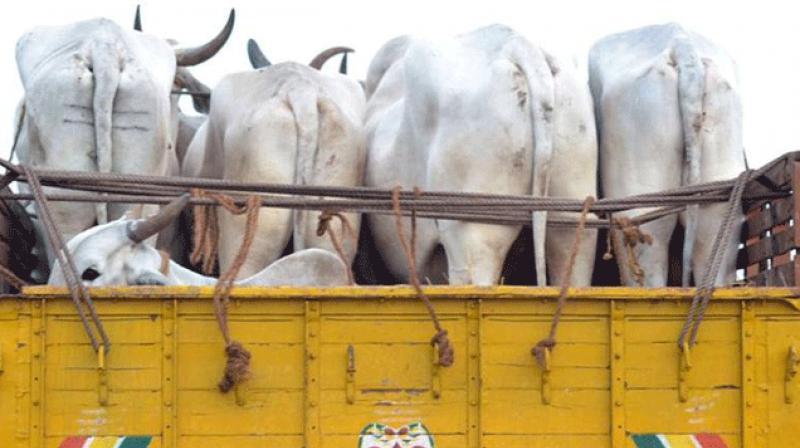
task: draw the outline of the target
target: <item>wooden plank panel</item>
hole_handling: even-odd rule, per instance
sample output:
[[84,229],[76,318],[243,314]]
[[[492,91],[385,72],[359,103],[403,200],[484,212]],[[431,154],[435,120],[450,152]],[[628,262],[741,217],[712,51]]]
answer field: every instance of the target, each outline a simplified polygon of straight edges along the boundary
[[794,212],[793,201],[789,198],[782,198],[768,202],[768,207],[748,213],[743,229],[743,234],[747,237],[752,237],[761,235],[775,226],[787,223],[791,219]]
[[[358,436],[357,433],[355,435],[351,434],[342,435],[326,434],[322,439],[321,444],[322,448],[354,448],[358,447]],[[462,434],[447,434],[435,433],[431,427],[427,428],[433,433],[434,444],[435,448],[465,448],[467,444],[466,436]],[[409,445],[408,445],[409,448],[415,448]]]
[[[626,365],[625,379],[628,389],[666,389],[675,388],[678,383],[678,363],[680,352],[675,341],[664,343],[631,343],[625,345]],[[717,342],[712,344],[699,343],[692,350],[692,360],[694,364],[689,374],[689,389],[727,389],[738,390],[742,387],[738,368],[740,364],[739,342]],[[723,370],[717,366],[727,366]]]
[[748,279],[748,282],[756,286],[772,286],[776,287],[785,286],[792,286],[796,285],[796,268],[798,261],[796,260],[795,262],[783,265],[770,269],[762,271]]
[[[253,343],[288,343],[303,344],[303,322],[302,317],[274,315],[248,315],[246,316],[229,316],[229,328],[232,337],[246,345]],[[178,343],[206,343],[225,344],[217,322],[213,315],[206,316],[180,316],[178,320]],[[181,305],[181,313],[183,310],[183,305]]]
[[177,448],[220,447],[253,448],[278,448],[301,447],[303,443],[303,439],[302,435],[278,435],[258,434],[260,435],[236,436],[229,435],[223,436],[215,436],[211,435],[203,436],[182,435],[178,440]]
[[[320,322],[322,339],[324,343],[341,343],[346,344],[377,343],[381,344],[408,343],[429,344],[434,332],[433,326],[427,315],[410,316],[400,315],[382,317],[369,315],[365,316],[359,314],[336,316],[323,315]],[[439,316],[442,325],[448,332],[449,339],[456,345],[462,345],[466,340],[466,320],[461,316]]]
[[358,434],[367,423],[376,422],[399,426],[416,421],[422,421],[430,430],[438,432],[466,434],[467,424],[467,394],[465,390],[443,390],[440,398],[436,399],[429,393],[414,393],[379,392],[357,396],[354,404],[347,404],[345,391],[321,391],[321,406],[320,412],[321,427],[324,434]]
[[237,405],[234,393],[223,394],[215,389],[203,391],[178,391],[178,423],[179,439],[185,435],[248,435],[259,434],[268,435],[303,434],[303,391],[278,391],[244,390],[245,405],[241,406]]
[[99,406],[97,390],[92,391],[48,391],[45,403],[45,427],[47,436],[66,436],[84,434],[105,434],[110,435],[133,434],[161,434],[160,391],[133,391],[113,392],[109,394],[109,402],[107,406]]
[[785,253],[798,247],[795,241],[794,226],[789,226],[784,230],[761,238],[754,244],[746,246],[747,258],[749,264],[753,264],[780,254]]
[[[161,346],[154,344],[115,344],[106,359],[108,372],[109,388],[112,392],[123,391],[147,391],[156,390],[161,387]],[[48,346],[45,362],[46,376],[45,386],[48,392],[53,390],[96,391],[98,383],[97,356],[89,343],[84,344],[52,344]]]
[[550,405],[543,405],[539,391],[527,390],[504,390],[484,389],[482,401],[483,406],[482,425],[484,434],[608,434],[610,425],[609,390],[564,389],[566,390],[552,390],[552,401]]
[[[558,343],[554,350],[552,356],[551,386],[556,389],[577,388],[608,389],[609,381],[609,348],[607,344],[592,344]],[[530,351],[531,347],[521,343],[515,344],[482,344],[482,354],[484,366],[483,387],[495,389],[541,389],[541,371]]]
[[[23,324],[15,319],[0,319],[0,402],[2,410],[0,414],[0,446],[11,447],[15,443],[18,429],[21,433],[25,428],[17,428],[17,413],[22,405],[27,412],[27,395],[17,397],[17,390],[23,386],[18,383],[22,376],[27,377],[27,372],[19,372],[27,366],[23,363],[19,352],[26,348],[27,342],[19,338],[19,327]],[[17,400],[22,401],[17,404]]]
[[[365,389],[373,391],[406,389],[425,390],[430,389],[433,366],[433,347],[427,342],[422,343],[353,344],[355,363],[355,385],[357,394],[363,394]],[[321,352],[321,386],[323,390],[345,390],[345,372],[347,365],[347,344],[323,344]],[[456,361],[453,366],[439,369],[442,389],[466,389],[466,344],[456,344],[454,348]]]
[[679,402],[677,389],[646,389],[644,390],[628,390],[625,400],[626,422],[629,432],[635,434],[658,433],[722,433],[739,434],[741,421],[740,391],[727,389],[717,390],[699,390],[691,389],[688,402]]
[[768,412],[765,426],[769,428],[767,439],[770,447],[796,446],[798,438],[798,421],[800,421],[800,377],[796,376],[789,384],[795,395],[794,403],[787,403],[785,399],[787,359],[789,347],[793,346],[800,351],[800,319],[795,317],[766,321],[766,337],[767,349],[765,362],[766,366],[766,378],[763,377],[764,387],[768,388],[767,405]]
[[[160,341],[160,334],[161,324],[159,311],[158,315],[126,315],[102,316],[101,320],[112,344],[120,344],[131,343],[135,344],[150,343],[156,343]],[[74,308],[69,315],[49,315],[47,319],[47,336],[48,344],[82,344],[90,342],[81,322]]]
[[611,443],[609,437],[604,435],[587,435],[583,434],[563,435],[494,435],[490,434],[483,437],[483,447],[488,448],[539,448],[572,447],[611,448]]

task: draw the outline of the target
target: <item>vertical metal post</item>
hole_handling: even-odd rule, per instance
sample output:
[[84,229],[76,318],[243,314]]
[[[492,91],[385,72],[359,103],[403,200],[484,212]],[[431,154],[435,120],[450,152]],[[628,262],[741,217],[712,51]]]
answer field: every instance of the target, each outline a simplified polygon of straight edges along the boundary
[[177,361],[177,339],[176,335],[177,329],[177,311],[178,303],[177,299],[167,299],[162,302],[162,428],[162,447],[167,448],[173,448],[177,446],[177,433],[176,429],[177,415],[176,401],[177,397],[177,381],[176,377]]
[[610,366],[611,382],[610,386],[611,410],[611,446],[618,447],[624,446],[626,442],[625,407],[625,351],[624,347],[625,325],[625,303],[621,300],[611,300],[610,305]]
[[31,316],[31,373],[30,405],[30,446],[38,448],[44,445],[44,411],[45,407],[44,386],[45,365],[46,309],[46,299],[34,300]]
[[313,300],[307,300],[305,306],[305,395],[304,405],[305,411],[305,443],[304,448],[318,448],[320,444],[320,364],[319,360],[320,352],[320,302]]
[[468,329],[467,346],[467,354],[468,358],[467,365],[468,380],[467,384],[468,392],[468,409],[467,416],[468,420],[467,437],[468,441],[467,446],[470,448],[477,448],[481,447],[481,440],[482,436],[480,426],[481,403],[480,370],[481,363],[480,352],[480,321],[481,317],[480,312],[480,299],[469,300],[467,304],[467,325]]
[[741,431],[742,437],[742,447],[748,447],[755,446],[756,422],[755,400],[756,392],[755,375],[756,371],[755,360],[755,345],[756,317],[754,307],[750,300],[744,300],[741,306],[741,336],[742,394],[742,427]]

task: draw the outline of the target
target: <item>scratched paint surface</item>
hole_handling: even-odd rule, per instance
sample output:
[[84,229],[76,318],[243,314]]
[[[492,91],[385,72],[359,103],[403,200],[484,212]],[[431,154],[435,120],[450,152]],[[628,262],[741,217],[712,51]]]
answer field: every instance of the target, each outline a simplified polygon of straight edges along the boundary
[[[585,289],[567,305],[548,373],[542,373],[529,351],[547,332],[556,297],[547,290],[507,288],[431,288],[430,294],[455,347],[456,365],[437,369],[429,340],[434,332],[423,308],[405,288],[362,288],[355,290],[246,289],[234,294],[230,320],[231,333],[253,353],[252,379],[237,392],[222,396],[215,388],[223,369],[224,354],[208,291],[194,288],[123,288],[97,292],[98,309],[114,346],[107,359],[108,405],[101,406],[97,360],[63,290],[31,289],[27,298],[0,298],[0,447],[57,447],[69,436],[148,436],[158,447],[356,447],[360,431],[372,421],[398,428],[411,422],[424,422],[439,447],[610,447],[615,423],[621,421],[623,434],[718,434],[729,447],[742,447],[742,440],[754,440],[750,446],[789,447],[800,435],[800,379],[786,375],[789,347],[800,349],[800,316],[789,290],[720,290],[701,329],[699,343],[693,350],[685,401],[679,400],[679,351],[674,343],[687,308],[686,293],[677,290]],[[742,301],[754,298],[754,342],[743,349]],[[621,324],[611,325],[610,298],[625,304]],[[615,359],[610,343],[612,331],[619,331],[624,344]],[[612,392],[612,363],[624,382],[621,392]],[[319,304],[317,322],[308,320],[306,301]],[[752,348],[752,378],[742,364]],[[624,435],[627,448],[636,446],[632,437]],[[313,332],[314,353],[306,342]],[[744,377],[756,387],[744,389]],[[309,374],[311,366],[318,369],[318,378]],[[787,391],[796,398],[787,404]]]

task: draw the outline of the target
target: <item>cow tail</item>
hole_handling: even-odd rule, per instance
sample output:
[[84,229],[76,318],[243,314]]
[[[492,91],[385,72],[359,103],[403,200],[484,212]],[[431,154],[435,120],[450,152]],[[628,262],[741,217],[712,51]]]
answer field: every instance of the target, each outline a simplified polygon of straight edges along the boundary
[[[556,72],[544,51],[521,39],[516,42],[514,62],[520,67],[526,76],[528,87],[528,109],[532,126],[533,138],[533,161],[531,185],[531,194],[535,197],[547,197],[549,190],[553,149],[553,113],[555,102],[554,81],[553,77]],[[535,263],[537,274],[537,285],[547,286],[546,243],[547,211],[532,212],[532,221]]]
[[[315,163],[318,150],[319,114],[317,93],[315,89],[301,87],[292,90],[288,96],[290,107],[294,115],[297,133],[297,151],[295,177],[295,185],[310,185],[314,179]],[[308,216],[308,212],[301,210],[295,210],[293,220],[294,251],[305,249],[304,232],[306,225],[305,221]]]
[[[684,162],[682,176],[682,185],[692,185],[700,182],[700,169],[702,145],[702,129],[704,117],[704,110],[703,103],[705,88],[705,71],[703,63],[699,55],[692,46],[688,39],[684,38],[677,41],[672,51],[672,58],[677,70],[678,80],[678,98],[684,142]],[[685,235],[682,258],[682,283],[684,287],[689,286],[689,281],[692,269],[692,256],[695,244],[698,221],[699,205],[689,205],[686,210],[685,229]]]
[[[108,48],[113,44],[101,43],[93,50],[91,61],[94,81],[93,108],[95,137],[96,161],[99,173],[110,173],[112,168],[112,125],[113,103],[120,80],[120,58],[114,48]],[[108,220],[106,203],[98,203],[96,207],[97,219],[98,224],[105,224]]]

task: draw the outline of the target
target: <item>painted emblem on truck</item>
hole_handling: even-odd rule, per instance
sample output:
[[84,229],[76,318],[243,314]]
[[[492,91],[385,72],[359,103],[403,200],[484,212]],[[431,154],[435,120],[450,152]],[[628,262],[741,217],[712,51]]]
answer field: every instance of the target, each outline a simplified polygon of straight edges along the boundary
[[432,436],[421,422],[415,422],[398,428],[394,428],[384,424],[378,423],[372,423],[367,426],[360,432],[358,448],[434,448],[435,444]]
[[706,448],[727,448],[727,446],[720,436],[715,434],[700,433],[698,434],[638,434],[632,436],[637,448],[672,448],[683,447]]

